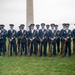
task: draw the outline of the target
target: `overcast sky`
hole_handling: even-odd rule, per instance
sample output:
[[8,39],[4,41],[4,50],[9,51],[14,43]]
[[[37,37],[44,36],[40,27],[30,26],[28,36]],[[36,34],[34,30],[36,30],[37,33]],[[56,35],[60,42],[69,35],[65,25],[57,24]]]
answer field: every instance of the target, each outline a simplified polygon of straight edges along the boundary
[[0,0],[0,21],[1,25],[2,23],[6,25],[5,28],[8,29],[9,29],[9,24],[11,23],[15,25],[14,28],[17,29],[18,29],[18,26],[22,23],[24,23],[25,25],[26,21],[26,0]]
[[[71,24],[70,28],[73,29],[74,27],[74,25],[73,25],[75,22],[75,0],[34,0],[34,23],[37,24],[41,24],[39,23],[43,22],[47,24],[49,24],[54,23],[59,25],[59,29],[63,28],[62,27],[62,26],[61,24],[65,22],[67,23],[67,22]],[[0,24],[5,24],[5,28],[8,29],[9,29],[9,24],[12,23],[16,26],[13,28],[18,29],[18,26],[22,23],[26,24],[26,0],[0,0]]]

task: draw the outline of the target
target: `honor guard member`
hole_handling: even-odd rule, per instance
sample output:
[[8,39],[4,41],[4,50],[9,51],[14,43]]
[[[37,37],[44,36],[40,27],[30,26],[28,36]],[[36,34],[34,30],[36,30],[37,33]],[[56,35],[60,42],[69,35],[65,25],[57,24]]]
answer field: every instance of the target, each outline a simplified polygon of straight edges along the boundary
[[64,23],[62,24],[63,28],[63,30],[62,28],[60,32],[61,42],[61,55],[63,50],[63,45],[64,43],[62,37],[64,30],[66,30],[66,24]]
[[40,36],[39,32],[40,28],[39,30],[40,25],[38,23],[36,26],[36,36],[37,48],[37,52],[39,48],[38,45],[40,46],[40,41],[39,34]]
[[0,55],[1,57],[2,47],[2,33],[1,35],[2,30],[2,26],[0,24]]
[[26,57],[27,53],[27,32],[28,31],[24,30],[25,25],[23,24],[21,24],[21,31],[20,29],[18,37],[20,37],[20,43],[22,44],[21,47],[21,56],[24,50],[24,54]]
[[[72,30],[72,34],[73,42],[73,55],[75,55],[75,28]],[[73,25],[75,26],[75,24]]]
[[19,27],[19,31],[17,33],[17,45],[19,57],[21,54],[20,46],[21,44],[21,37],[20,33],[22,28],[21,29],[21,24]]
[[4,29],[5,25],[3,23],[2,26],[2,30],[5,34],[6,37],[5,38],[4,47],[5,45],[4,49],[5,47],[5,53],[6,51],[6,43],[7,31],[8,30]]
[[[52,42],[53,48],[53,53],[55,57],[56,55],[56,33],[55,28],[54,30],[55,24],[53,22],[51,25],[51,33],[52,31],[51,36],[51,41],[50,45]],[[51,54],[52,56],[52,53]]]
[[[28,46],[27,51],[29,49],[30,43],[30,35],[29,34],[31,30],[31,26],[29,24],[28,28],[29,26],[29,30],[27,31],[28,41]],[[29,53],[30,53],[30,52],[29,51]]]
[[12,56],[12,46],[13,48],[14,53],[15,51],[15,55],[17,55],[17,51],[16,44],[16,30],[13,29],[14,25],[12,24],[8,25],[10,26],[10,30],[8,30],[8,34],[9,46],[8,46],[10,50],[8,51],[10,52],[9,55]]
[[50,29],[49,30],[50,25],[48,24],[46,25],[47,35],[47,41],[49,45],[49,41]]
[[5,33],[2,29],[2,25],[0,25],[0,55],[1,57],[1,53],[2,51],[4,56],[5,54],[5,48],[4,44],[6,35],[5,34]]
[[67,46],[69,51],[69,56],[71,56],[71,30],[69,30],[69,24],[66,23],[65,25],[66,27],[65,31],[64,29],[61,36],[63,42],[62,55],[62,57],[66,56],[66,52],[67,54],[66,50],[67,52]]
[[55,25],[56,36],[56,40],[57,50],[59,54],[60,52],[60,31],[58,29],[58,25]]
[[49,37],[51,33],[50,34],[51,30],[49,29],[50,25],[48,23],[46,26],[47,36],[46,41],[47,39],[47,43],[48,47],[47,45],[48,48],[50,44],[50,40]]
[[66,25],[66,32],[67,38],[65,39],[66,41],[66,47],[67,51],[65,50],[65,57],[67,52],[68,52],[69,58],[71,55],[71,38],[72,34],[70,29],[69,28],[70,24],[68,22]]
[[42,47],[43,45],[44,47],[44,56],[48,55],[46,54],[47,44],[47,39],[46,41],[47,36],[47,32],[45,28],[45,23],[41,23],[41,26],[42,30],[41,28],[39,32],[40,36],[39,34],[40,40],[40,45],[41,43],[40,47],[41,45],[40,49],[41,48],[40,52],[40,56],[42,56],[42,50],[43,52]]
[[[34,29],[34,26],[36,25],[32,24],[30,26],[31,26],[31,30],[29,31],[28,38],[29,38],[29,44],[30,44],[29,47],[30,48],[30,55],[32,55],[33,51],[34,50],[34,54],[37,55],[36,30]],[[33,47],[34,46],[34,47]],[[34,49],[33,49],[34,48]]]

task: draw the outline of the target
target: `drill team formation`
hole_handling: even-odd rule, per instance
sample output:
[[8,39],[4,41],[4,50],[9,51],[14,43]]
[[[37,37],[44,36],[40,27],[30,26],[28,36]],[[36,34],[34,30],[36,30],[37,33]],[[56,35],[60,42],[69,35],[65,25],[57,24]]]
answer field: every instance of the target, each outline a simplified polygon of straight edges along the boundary
[[[15,56],[32,56],[34,54],[37,56],[41,57],[42,56],[46,57],[46,56],[50,57],[57,56],[59,53],[62,57],[66,57],[67,53],[70,58],[73,55],[75,55],[75,29],[71,30],[70,30],[69,26],[71,25],[68,23],[63,23],[62,25],[62,29],[60,30],[58,30],[58,25],[54,24],[55,23],[49,24],[42,23],[40,24],[34,25],[36,24],[31,24],[29,25],[29,29],[28,31],[24,29],[25,25],[23,24],[22,23],[19,27],[19,31],[16,31],[16,29],[14,29],[14,24],[9,24],[10,28],[10,30],[6,31],[8,30],[4,29],[5,25],[4,24],[0,24],[0,56],[13,56],[11,55],[15,54]],[[35,26],[36,28],[36,29],[34,28]]]

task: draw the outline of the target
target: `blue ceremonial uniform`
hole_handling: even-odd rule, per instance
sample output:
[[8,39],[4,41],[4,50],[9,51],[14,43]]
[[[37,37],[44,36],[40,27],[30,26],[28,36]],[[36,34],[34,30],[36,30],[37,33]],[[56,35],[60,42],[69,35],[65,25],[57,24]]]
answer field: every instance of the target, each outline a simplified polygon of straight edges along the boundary
[[30,31],[31,30],[27,31],[28,41],[28,49],[30,45],[30,36],[29,35]]
[[51,33],[52,33],[50,29],[45,30],[47,31],[47,38],[46,38],[48,43],[51,43],[49,42],[51,37],[50,38]]
[[75,29],[73,29],[72,32],[73,44],[73,55],[75,55]]
[[[33,29],[29,30],[28,34],[29,44],[31,44],[30,55],[32,55],[33,51],[33,44],[34,46],[34,52],[36,56],[37,54],[37,49],[36,36],[36,30],[35,29],[31,30]],[[33,39],[32,41],[30,40]]]
[[[61,41],[61,55],[63,52],[63,48],[64,42],[62,38],[63,37],[63,33],[65,29],[61,29],[60,33]],[[66,48],[66,50],[67,50],[67,49]]]
[[58,30],[56,30],[56,38],[57,50],[59,54],[60,51],[60,31]]
[[2,30],[5,34],[5,39],[4,37],[5,41],[4,43],[5,51],[6,53],[6,38],[8,33],[6,29],[2,29]]
[[39,34],[40,36],[39,29],[36,29],[36,37],[37,49],[38,52],[38,45],[40,45],[40,41]]
[[22,51],[24,51],[24,55],[28,54],[27,53],[27,31],[25,30],[21,31],[23,30],[19,30],[17,34],[18,42],[20,46],[20,42],[22,45],[21,49],[20,52],[21,50],[21,54],[22,56]]
[[[46,36],[47,43],[47,47],[49,47],[48,51],[50,49],[51,37],[52,31],[49,29],[47,29],[47,38]],[[51,53],[52,53],[52,52],[51,51]]]
[[6,32],[5,34],[4,30],[0,30],[0,56],[1,54],[1,50],[3,53],[4,56],[5,54],[5,46],[6,36]]
[[[54,56],[56,56],[56,34],[56,30],[51,30],[51,36],[49,37],[54,38],[55,38],[54,40],[51,40],[53,47],[53,52]],[[51,53],[51,55],[52,55],[52,54]]]
[[[40,36],[39,34],[40,38],[41,46],[40,55],[41,57],[42,55],[42,46],[44,46],[44,56],[48,55],[46,54],[47,44],[47,38],[46,40],[47,36],[47,32],[46,29],[40,29],[39,32]],[[42,41],[41,42],[41,40],[42,40]]]
[[[71,55],[71,30],[67,29],[69,30],[63,30],[62,35],[61,33],[61,37],[63,42],[63,46],[64,46],[64,43],[66,43],[66,46],[64,50],[64,55],[65,57],[67,52],[67,48],[68,46],[69,53],[68,53],[70,57]],[[67,41],[64,39],[67,38]],[[64,48],[64,47],[63,47],[63,48]]]
[[[15,55],[17,55],[17,51],[16,44],[16,30],[12,29],[14,30],[8,30],[8,38],[10,45],[11,43],[10,50],[10,56],[12,56],[12,46],[13,48],[14,53],[15,51]],[[11,40],[11,41],[10,42],[10,40]]]
[[21,37],[20,33],[21,31],[20,29],[17,33],[17,37],[18,43],[16,43],[20,46]]
[[47,34],[47,38],[46,38],[47,40],[48,46],[50,42],[49,37],[51,33],[51,30],[49,29],[50,25],[48,23],[46,26],[47,30],[46,28]]

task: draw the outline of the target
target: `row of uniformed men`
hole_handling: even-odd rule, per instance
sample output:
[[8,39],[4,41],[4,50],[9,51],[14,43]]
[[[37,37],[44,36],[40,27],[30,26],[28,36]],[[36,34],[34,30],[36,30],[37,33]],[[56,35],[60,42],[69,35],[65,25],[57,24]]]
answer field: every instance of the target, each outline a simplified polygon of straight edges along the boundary
[[[11,57],[12,55],[12,46],[13,48],[13,52],[15,52],[15,55],[19,54],[21,56],[23,52],[25,56],[26,55],[27,55],[29,51],[31,57],[32,53],[36,54],[34,55],[38,55],[39,52],[39,56],[42,56],[43,53],[45,57],[47,54],[47,46],[48,48],[48,53],[51,57],[52,55],[52,53],[55,57],[57,53],[56,53],[58,50],[58,53],[62,52],[61,53],[63,57],[67,55],[66,54],[68,51],[68,55],[71,56],[71,38],[73,38],[73,54],[75,54],[75,28],[72,32],[69,28],[69,25],[71,24],[65,23],[61,24],[63,25],[63,28],[60,32],[58,29],[58,25],[55,25],[53,22],[51,25],[51,29],[49,29],[50,25],[46,25],[47,30],[46,28],[45,30],[45,23],[41,23],[41,29],[39,29],[40,25],[36,25],[36,29],[37,27],[36,31],[34,28],[34,24],[31,24],[29,27],[29,31],[24,30],[24,26],[26,25],[22,24],[19,26],[19,30],[17,33],[16,30],[13,29],[14,25],[12,24],[10,24],[10,30],[7,31],[4,29],[4,25],[0,25],[0,55],[1,57],[1,53],[2,51],[4,56],[5,55],[6,49],[6,37],[8,37],[9,44],[8,47],[8,53]],[[17,46],[16,43],[16,37],[18,40]],[[61,49],[60,46],[60,40],[61,42]],[[56,50],[56,44],[57,46],[57,51]],[[41,47],[43,46],[44,48]],[[60,39],[61,37],[61,41]],[[53,49],[52,47],[53,45]]]

